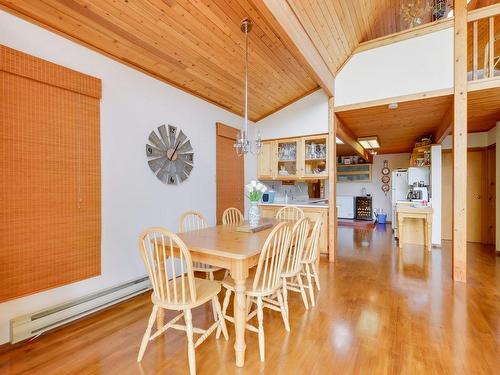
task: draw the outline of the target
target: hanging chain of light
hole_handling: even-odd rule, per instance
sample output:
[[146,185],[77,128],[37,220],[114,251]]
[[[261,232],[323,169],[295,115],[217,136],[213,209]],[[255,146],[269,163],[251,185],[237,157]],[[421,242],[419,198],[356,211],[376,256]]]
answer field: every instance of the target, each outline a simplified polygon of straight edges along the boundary
[[248,35],[252,27],[252,23],[250,19],[244,19],[241,24],[241,30],[245,35],[245,84],[244,107],[244,129],[240,130],[238,138],[235,143],[234,147],[238,156],[241,156],[249,153],[256,154],[260,153],[262,144],[260,135],[259,131],[256,141],[251,142],[248,137]]

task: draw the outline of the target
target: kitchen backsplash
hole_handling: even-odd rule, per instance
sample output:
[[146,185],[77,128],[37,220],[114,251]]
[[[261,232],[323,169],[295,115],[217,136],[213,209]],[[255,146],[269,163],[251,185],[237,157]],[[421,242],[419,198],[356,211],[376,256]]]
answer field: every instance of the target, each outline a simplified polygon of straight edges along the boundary
[[[288,195],[288,200],[304,200],[309,198],[308,191],[308,184],[304,182],[296,182],[292,185],[283,185],[282,181],[260,181],[270,190],[275,191],[275,202],[283,202],[285,199],[285,195]],[[328,183],[325,183],[325,196],[328,197]]]

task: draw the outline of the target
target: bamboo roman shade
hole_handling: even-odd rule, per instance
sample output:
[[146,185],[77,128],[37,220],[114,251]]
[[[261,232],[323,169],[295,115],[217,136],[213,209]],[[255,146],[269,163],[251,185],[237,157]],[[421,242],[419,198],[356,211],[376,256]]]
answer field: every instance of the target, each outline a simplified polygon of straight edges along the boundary
[[100,238],[101,224],[100,201],[100,114],[101,80],[0,45],[0,252],[0,302],[87,278],[100,274]]

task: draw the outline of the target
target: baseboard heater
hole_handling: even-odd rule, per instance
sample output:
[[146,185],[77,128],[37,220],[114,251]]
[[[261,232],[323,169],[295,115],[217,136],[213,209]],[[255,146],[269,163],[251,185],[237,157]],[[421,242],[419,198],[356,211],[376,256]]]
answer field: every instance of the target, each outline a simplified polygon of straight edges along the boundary
[[100,310],[130,298],[151,289],[151,284],[148,277],[142,277],[137,279],[79,298],[33,313],[14,318],[10,322],[10,342],[13,344],[35,336]]

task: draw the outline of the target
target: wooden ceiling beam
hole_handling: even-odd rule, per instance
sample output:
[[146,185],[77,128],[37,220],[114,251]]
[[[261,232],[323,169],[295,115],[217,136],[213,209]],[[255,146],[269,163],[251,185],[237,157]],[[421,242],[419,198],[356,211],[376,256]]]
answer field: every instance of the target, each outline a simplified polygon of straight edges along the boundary
[[374,160],[371,154],[361,146],[356,137],[349,128],[346,127],[339,118],[340,117],[336,116],[336,136],[346,144],[350,146],[357,154],[370,163]]
[[253,5],[276,33],[298,61],[302,63],[303,65],[313,78],[322,88],[329,97],[333,96],[334,92],[334,75],[330,70],[311,40],[293,10],[286,1],[266,0],[251,0]]
[[446,113],[439,127],[434,134],[434,142],[437,143],[442,143],[446,137],[447,136],[452,132],[454,116],[454,105],[452,102]]

